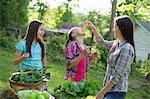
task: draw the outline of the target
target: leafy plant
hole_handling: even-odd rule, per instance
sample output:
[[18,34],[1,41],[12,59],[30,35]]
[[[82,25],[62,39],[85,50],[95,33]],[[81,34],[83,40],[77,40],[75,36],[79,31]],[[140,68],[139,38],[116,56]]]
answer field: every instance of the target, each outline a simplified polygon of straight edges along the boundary
[[54,90],[55,94],[55,97],[60,97],[60,99],[62,98],[63,99],[63,97],[69,97],[64,99],[69,99],[71,97],[77,99],[81,99],[83,96],[84,98],[90,95],[94,95],[92,96],[96,95],[97,91],[98,93],[99,88],[96,82],[85,80],[82,81],[78,82],[65,81],[62,85],[60,88],[60,86],[55,88]]
[[36,83],[43,80],[45,78],[49,78],[50,77],[50,73],[43,72],[45,71],[43,70],[40,71],[36,70],[31,70],[33,71],[29,71],[27,72],[21,71],[17,73],[16,73],[13,75],[11,80],[13,80],[19,83]]

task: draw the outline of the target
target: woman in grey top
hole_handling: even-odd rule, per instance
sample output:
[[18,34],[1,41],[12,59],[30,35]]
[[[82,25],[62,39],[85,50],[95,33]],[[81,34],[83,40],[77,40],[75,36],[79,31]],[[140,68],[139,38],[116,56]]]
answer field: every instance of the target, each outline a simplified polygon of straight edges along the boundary
[[104,80],[104,86],[97,96],[96,99],[124,99],[126,95],[128,87],[128,75],[130,71],[130,67],[132,62],[135,61],[135,51],[134,42],[133,35],[134,37],[133,28],[133,23],[131,19],[127,16],[120,16],[115,19],[113,32],[116,39],[117,40],[111,41],[104,40],[104,39],[101,34],[97,32],[96,27],[89,21],[85,22],[84,25],[91,28],[98,43],[110,49],[108,55],[107,64],[107,68]]

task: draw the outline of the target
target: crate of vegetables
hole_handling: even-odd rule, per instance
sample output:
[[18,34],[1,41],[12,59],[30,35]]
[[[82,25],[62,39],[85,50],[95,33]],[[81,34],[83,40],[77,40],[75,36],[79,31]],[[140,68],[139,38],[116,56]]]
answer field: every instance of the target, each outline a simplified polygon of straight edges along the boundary
[[9,78],[10,86],[10,90],[14,93],[15,93],[20,90],[33,90],[33,89],[41,91],[45,90],[47,88],[48,80],[50,76],[50,73],[47,73],[43,70],[39,71],[35,70],[31,71],[27,71],[27,72],[22,71],[15,73]]

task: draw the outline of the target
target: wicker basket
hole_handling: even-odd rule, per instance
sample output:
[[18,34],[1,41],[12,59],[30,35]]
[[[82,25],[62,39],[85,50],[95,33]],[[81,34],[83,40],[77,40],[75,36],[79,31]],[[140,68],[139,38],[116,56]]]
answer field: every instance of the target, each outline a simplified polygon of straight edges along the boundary
[[9,82],[10,90],[15,96],[17,92],[17,91],[22,90],[37,90],[42,91],[47,90],[48,83],[48,79],[42,79],[44,80],[36,83],[19,83],[11,79],[16,75],[18,74],[15,74],[9,78]]

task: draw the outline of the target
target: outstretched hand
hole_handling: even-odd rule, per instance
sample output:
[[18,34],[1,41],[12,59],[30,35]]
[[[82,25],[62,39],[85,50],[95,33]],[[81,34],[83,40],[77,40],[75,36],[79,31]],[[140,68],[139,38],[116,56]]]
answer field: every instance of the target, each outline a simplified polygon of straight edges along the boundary
[[94,27],[94,24],[90,21],[85,21],[84,24],[85,27]]

